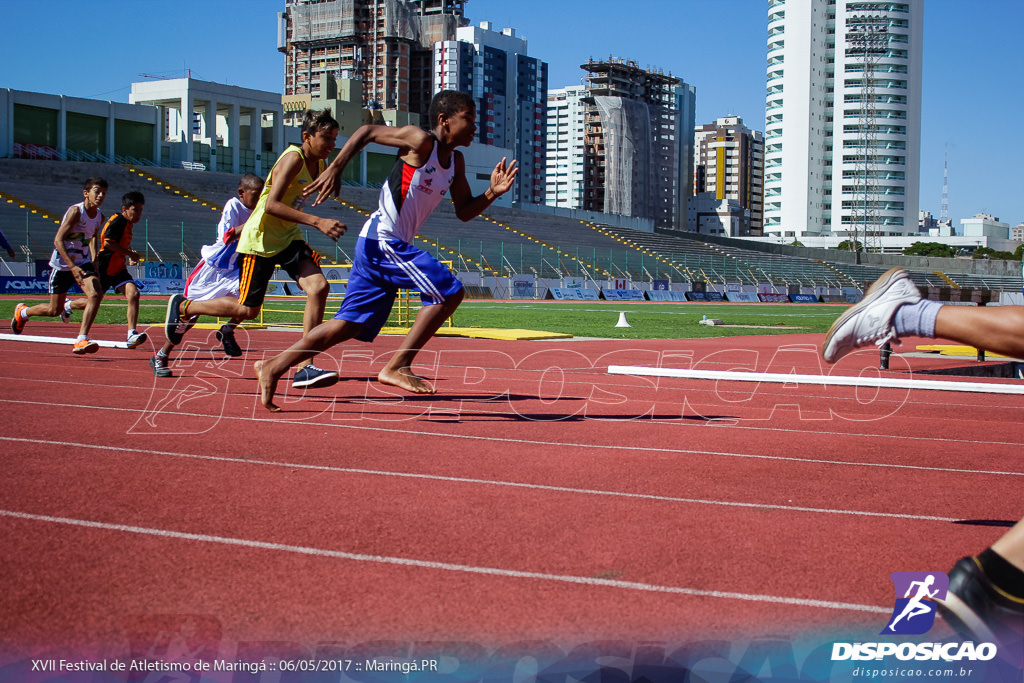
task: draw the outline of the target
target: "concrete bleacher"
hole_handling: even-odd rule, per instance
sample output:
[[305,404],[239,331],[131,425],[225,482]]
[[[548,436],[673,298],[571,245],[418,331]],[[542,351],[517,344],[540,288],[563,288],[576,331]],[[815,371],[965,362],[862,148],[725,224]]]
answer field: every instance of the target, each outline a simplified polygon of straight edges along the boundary
[[[455,269],[490,274],[530,273],[547,278],[585,275],[595,279],[627,278],[636,281],[663,279],[678,282],[765,284],[786,287],[866,287],[888,269],[889,265],[848,263],[850,255],[822,250],[783,254],[771,245],[660,230],[650,233],[612,226],[588,224],[568,217],[493,205],[479,218],[465,223],[457,218],[450,202],[443,202],[425,223],[416,244],[452,264]],[[13,204],[0,199],[0,224],[13,244],[28,246],[34,259],[48,258],[59,220],[68,206],[81,200],[83,179],[99,174],[109,182],[109,194],[103,209],[108,216],[119,208],[121,195],[134,189],[147,196],[143,220],[135,228],[134,246],[151,260],[179,261],[184,253],[187,266],[198,260],[200,246],[212,242],[222,205],[236,193],[239,175],[160,167],[131,168],[107,163],[12,159],[0,159],[0,195],[18,198]],[[376,209],[379,189],[342,186],[337,199],[307,210],[316,215],[333,218],[348,225],[348,232],[335,243],[313,228],[304,228],[305,239],[330,261],[350,262],[359,231],[370,212]],[[937,267],[903,264],[920,287],[1020,291],[1023,285],[1019,269],[995,275],[950,271]],[[949,263],[949,269],[971,270]]]
[[720,282],[739,282],[743,284],[755,284],[758,280],[746,264],[732,256],[712,249],[709,245],[696,239],[691,239],[659,233],[646,233],[613,226],[601,226],[604,230],[626,241],[667,257],[673,265],[674,269],[689,279],[715,283]]
[[659,255],[629,244],[607,233],[585,224],[576,219],[503,207],[492,206],[484,215],[544,244],[557,248],[562,270],[569,270],[585,268],[593,275],[605,275],[612,278],[626,277],[638,280],[645,280],[654,277],[667,278],[680,275]]
[[[711,270],[711,253],[705,250],[704,258],[692,272],[677,267],[661,254],[585,225],[573,219],[491,206],[483,220],[459,221],[450,202],[443,202],[423,226],[419,245],[459,268],[488,274],[533,273],[545,278],[586,274],[598,278],[624,277],[637,280],[703,278],[700,264]],[[235,194],[239,177],[233,174],[159,167],[141,167],[136,170],[113,164],[38,160],[0,159],[0,190],[42,207],[59,218],[71,203],[80,201],[82,180],[95,174],[106,178],[111,188],[103,209],[108,215],[118,208],[120,196],[130,190],[140,190],[146,197],[146,209],[134,235],[136,249],[149,251],[148,258],[178,261],[182,252],[192,264],[198,257],[199,248],[211,240],[219,215],[219,207]],[[328,201],[310,212],[340,220],[348,226],[348,231],[336,244],[311,227],[304,230],[307,241],[330,260],[349,261],[366,213],[376,208],[378,189],[343,186],[339,193],[340,202]],[[55,223],[25,218],[25,211],[7,207],[0,210],[11,214],[4,224],[28,224],[27,242],[37,258],[44,258],[51,248]],[[207,200],[215,208],[201,206],[197,200]]]
[[783,255],[766,254],[734,246],[718,245],[710,245],[714,249],[729,255],[747,265],[749,273],[759,273],[764,277],[756,279],[766,280],[776,285],[805,287],[824,286],[839,288],[852,284],[843,274],[820,262]]
[[[222,206],[231,197],[236,195],[239,175],[142,166],[143,176],[124,166],[104,163],[14,159],[0,159],[0,191],[41,207],[59,219],[68,207],[82,200],[82,183],[90,176],[100,176],[107,180],[110,189],[101,211],[110,216],[119,209],[121,196],[130,191],[141,191],[146,199],[142,220],[135,226],[133,244],[137,251],[148,253],[149,259],[179,261],[183,252],[192,265],[199,257],[200,247],[214,240]],[[350,226],[349,233],[336,243],[313,229],[307,229],[307,240],[330,260],[351,253],[358,230],[365,218],[335,202],[329,202],[316,208],[316,214],[336,218]],[[29,221],[27,233],[28,244],[34,258],[48,258],[57,224],[52,221]],[[0,201],[0,217],[6,225],[26,225],[25,210]],[[162,179],[183,190],[190,196],[207,200],[209,207],[156,183]]]

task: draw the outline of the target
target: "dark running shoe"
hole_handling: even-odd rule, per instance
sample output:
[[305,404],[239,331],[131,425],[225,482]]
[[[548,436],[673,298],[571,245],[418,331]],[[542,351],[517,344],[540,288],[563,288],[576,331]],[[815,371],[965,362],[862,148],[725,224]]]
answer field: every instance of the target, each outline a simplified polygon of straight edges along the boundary
[[180,344],[186,331],[188,330],[188,325],[187,321],[183,321],[179,309],[180,305],[186,298],[179,294],[175,294],[169,299],[165,321],[165,334],[167,338],[171,343],[176,345]]
[[149,359],[149,363],[153,370],[154,376],[162,378],[174,376],[168,365],[168,359],[160,356],[154,356]]
[[242,355],[243,351],[238,344],[235,337],[233,328],[221,327],[216,333],[216,338],[222,343],[224,352],[228,357],[238,357]]
[[939,610],[948,623],[961,635],[977,642],[990,642],[1009,647],[1014,643],[1024,643],[1024,601],[1007,594],[992,584],[974,557],[960,558],[949,573],[949,585],[946,599],[938,601]]
[[331,386],[338,382],[338,375],[336,372],[320,369],[311,363],[295,372],[292,382],[293,386],[299,388],[323,388]]

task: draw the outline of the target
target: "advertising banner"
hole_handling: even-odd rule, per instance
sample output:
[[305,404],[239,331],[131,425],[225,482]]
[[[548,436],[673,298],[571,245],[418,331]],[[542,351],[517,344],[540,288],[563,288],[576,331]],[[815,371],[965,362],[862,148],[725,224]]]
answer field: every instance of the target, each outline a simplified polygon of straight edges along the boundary
[[[0,291],[5,294],[46,294],[48,291],[48,279],[40,277],[22,277],[0,276]],[[76,286],[70,290],[74,293],[81,293],[81,290]]]

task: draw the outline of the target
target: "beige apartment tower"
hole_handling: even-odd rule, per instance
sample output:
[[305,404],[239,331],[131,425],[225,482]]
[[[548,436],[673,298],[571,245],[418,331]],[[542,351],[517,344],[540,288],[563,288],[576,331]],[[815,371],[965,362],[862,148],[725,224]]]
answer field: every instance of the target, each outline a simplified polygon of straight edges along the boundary
[[694,140],[694,195],[705,193],[713,194],[715,200],[733,200],[749,213],[749,236],[762,236],[763,179],[764,175],[764,139],[762,133],[748,129],[739,116],[726,116],[696,129]]

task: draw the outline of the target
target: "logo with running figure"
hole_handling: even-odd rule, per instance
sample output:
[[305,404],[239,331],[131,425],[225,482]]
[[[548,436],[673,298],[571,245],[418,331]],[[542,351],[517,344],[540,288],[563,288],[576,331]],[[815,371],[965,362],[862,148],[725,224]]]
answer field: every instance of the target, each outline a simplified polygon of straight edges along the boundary
[[942,600],[946,598],[949,580],[945,573],[937,572],[894,572],[890,576],[894,586],[896,597],[892,614],[886,627],[880,634],[891,634],[914,635],[926,633],[933,625],[937,607],[936,600]]

